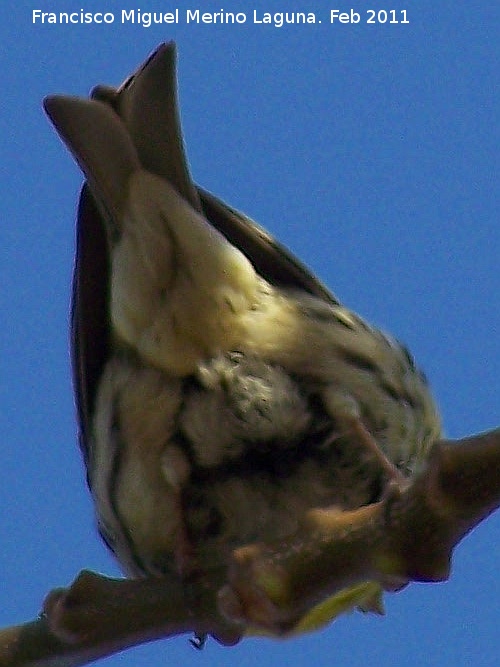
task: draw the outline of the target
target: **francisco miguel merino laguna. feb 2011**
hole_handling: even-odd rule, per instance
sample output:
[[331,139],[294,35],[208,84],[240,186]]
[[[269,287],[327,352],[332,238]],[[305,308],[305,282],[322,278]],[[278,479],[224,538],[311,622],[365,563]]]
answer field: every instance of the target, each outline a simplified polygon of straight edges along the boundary
[[[111,12],[87,12],[82,9],[78,12],[43,12],[38,9],[32,10],[32,22],[44,24],[112,24],[116,22],[121,24],[132,23],[147,28],[155,24],[178,24],[182,22],[189,24],[213,24],[240,25],[248,23],[270,25],[281,29],[284,25],[307,24],[321,24],[322,20],[313,12],[260,12],[253,10],[251,16],[244,12],[227,12],[222,9],[218,12],[203,12],[199,9],[186,9],[181,11],[177,8],[172,11],[166,12],[144,12],[140,9],[122,10],[118,16]],[[337,9],[329,10],[328,22],[335,25],[367,23],[365,24],[410,24],[406,10],[379,10],[367,9],[364,14],[351,9],[347,13]]]

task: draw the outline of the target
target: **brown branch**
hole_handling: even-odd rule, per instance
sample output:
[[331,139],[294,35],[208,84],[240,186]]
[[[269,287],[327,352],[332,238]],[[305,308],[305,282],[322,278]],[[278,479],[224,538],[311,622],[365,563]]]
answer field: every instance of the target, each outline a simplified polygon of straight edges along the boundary
[[243,547],[235,551],[229,573],[230,584],[222,591],[222,607],[242,621],[272,633],[286,634],[309,608],[346,587],[365,581],[376,581],[387,590],[398,589],[410,581],[442,581],[448,578],[453,547],[470,531],[500,505],[500,430],[455,442],[441,442],[436,445],[428,461],[426,469],[405,492],[390,494],[381,502],[349,512],[315,510],[308,513],[297,533],[289,540],[271,545],[257,544]]
[[221,643],[232,644],[239,638],[218,613],[216,607],[216,592],[220,584],[216,577],[201,578],[190,587],[183,586],[177,578],[131,580],[107,578],[88,571],[82,571],[68,589],[55,589],[45,598],[43,615],[36,621],[0,631],[0,667],[76,667],[107,656],[138,644],[187,632],[212,633]]
[[448,578],[453,547],[469,532],[500,505],[500,429],[456,442],[441,442],[433,450],[425,470],[405,492],[390,492],[383,501],[354,511],[317,510],[307,513],[296,535],[275,544],[256,544],[242,547],[234,553],[227,573],[220,570],[205,573],[187,586],[172,578],[133,581],[109,579],[84,571],[69,589],[56,589],[46,598],[44,615],[36,622],[0,631],[0,667],[24,666],[29,667],[76,667],[139,643],[192,631],[200,634],[209,633],[225,644],[234,644],[245,632],[262,631],[279,636],[290,632],[309,610],[323,600],[348,587],[368,581],[378,582],[383,589],[397,590],[410,581],[441,581]]

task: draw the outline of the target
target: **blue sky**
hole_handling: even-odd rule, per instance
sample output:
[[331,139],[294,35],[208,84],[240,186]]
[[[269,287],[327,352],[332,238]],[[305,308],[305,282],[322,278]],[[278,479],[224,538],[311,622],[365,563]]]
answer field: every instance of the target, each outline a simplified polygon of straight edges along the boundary
[[[57,92],[86,95],[96,83],[119,84],[160,42],[175,38],[179,51],[180,92],[184,127],[192,171],[197,182],[255,218],[308,263],[345,303],[406,342],[428,375],[441,408],[447,434],[455,438],[499,425],[500,336],[498,195],[500,8],[497,2],[453,0],[381,3],[352,2],[361,17],[360,24],[329,24],[329,12],[336,4],[264,1],[169,3],[152,0],[139,6],[144,11],[181,11],[179,25],[121,25],[120,12],[138,6],[109,0],[22,0],[0,13],[0,57],[3,99],[0,121],[2,220],[0,225],[1,399],[0,625],[6,625],[34,618],[48,589],[67,584],[82,567],[117,576],[117,568],[97,538],[76,440],[68,351],[68,320],[76,200],[82,177],[41,111],[42,96]],[[105,666],[200,665],[288,665],[399,667],[422,665],[494,667],[500,654],[498,581],[500,514],[483,523],[456,551],[451,581],[438,585],[416,585],[386,599],[387,617],[346,616],[321,633],[285,643],[251,639],[230,650],[211,642],[200,656],[183,637],[142,647],[102,662]],[[117,18],[112,25],[33,25],[31,11],[81,11],[112,11]],[[184,8],[246,12],[249,20],[243,25],[185,25]],[[276,26],[253,23],[253,11],[315,11],[321,24]],[[406,10],[410,24],[366,24],[368,8]]]

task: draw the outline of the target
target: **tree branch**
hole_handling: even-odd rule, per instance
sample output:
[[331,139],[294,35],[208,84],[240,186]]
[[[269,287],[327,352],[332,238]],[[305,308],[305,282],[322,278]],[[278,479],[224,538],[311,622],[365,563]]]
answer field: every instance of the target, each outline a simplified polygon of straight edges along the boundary
[[377,609],[377,587],[394,591],[413,581],[442,581],[449,576],[452,551],[457,543],[500,505],[500,429],[454,442],[444,441],[437,444],[429,457],[426,468],[405,491],[390,491],[382,501],[353,511],[313,510],[305,516],[297,532],[285,541],[244,546],[234,552],[228,568],[205,572],[186,585],[174,577],[130,581],[110,579],[83,571],[68,589],[56,589],[47,596],[42,617],[34,622],[0,631],[0,667],[77,667],[137,644],[184,633],[210,634],[224,644],[234,644],[246,633],[263,632],[281,636],[301,628],[302,621],[309,611],[326,599],[348,588],[339,605],[365,604],[373,610]]
[[426,468],[403,493],[389,493],[383,501],[349,512],[314,510],[308,513],[296,534],[286,541],[272,545],[256,544],[243,547],[235,551],[229,571],[229,585],[222,590],[222,607],[242,621],[273,633],[286,634],[310,607],[347,587],[367,581],[377,581],[386,590],[399,589],[410,581],[442,581],[448,578],[453,547],[470,531],[500,505],[500,430],[454,442],[441,442],[436,445],[428,460]]

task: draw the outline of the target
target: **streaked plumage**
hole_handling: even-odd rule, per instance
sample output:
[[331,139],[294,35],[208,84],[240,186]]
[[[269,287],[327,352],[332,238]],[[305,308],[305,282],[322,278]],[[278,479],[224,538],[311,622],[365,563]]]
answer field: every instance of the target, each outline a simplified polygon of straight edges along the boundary
[[426,383],[406,349],[345,308],[307,269],[253,222],[192,183],[186,163],[177,109],[174,46],[164,45],[118,90],[97,87],[91,100],[61,96],[48,97],[44,107],[88,179],[80,199],[73,306],[73,341],[75,385],[83,451],[101,532],[127,574],[136,576],[178,569],[183,577],[192,571],[224,563],[230,550],[243,543],[280,538],[293,532],[302,513],[313,507],[355,508],[379,499],[392,475],[402,479],[417,469],[440,432],[438,415]]

